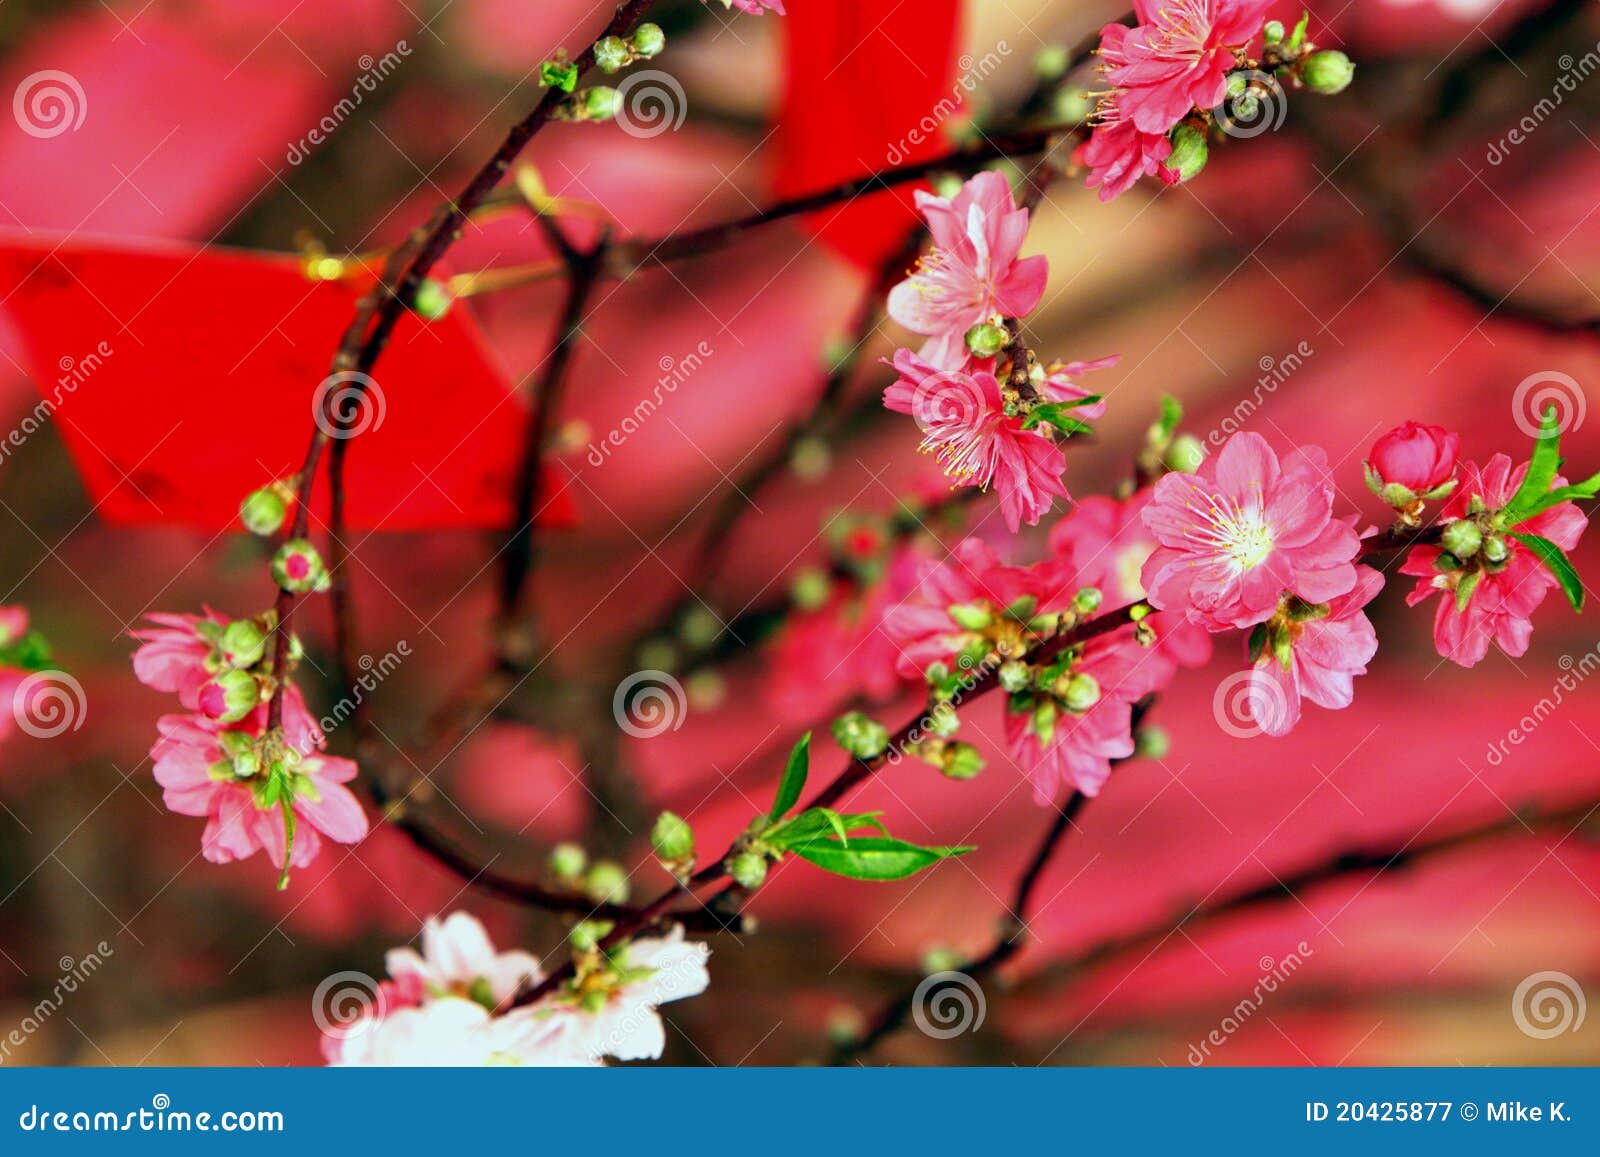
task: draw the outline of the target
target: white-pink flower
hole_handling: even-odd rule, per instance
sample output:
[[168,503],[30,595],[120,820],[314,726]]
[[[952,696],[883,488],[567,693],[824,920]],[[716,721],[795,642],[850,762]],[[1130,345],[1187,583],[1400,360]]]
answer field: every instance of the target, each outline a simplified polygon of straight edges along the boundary
[[889,293],[888,310],[892,318],[911,331],[930,338],[921,351],[922,360],[940,370],[958,370],[969,360],[964,335],[972,326],[998,318],[1018,318],[1032,311],[1042,297],[1049,270],[1045,256],[1019,257],[1029,224],[1028,210],[1017,206],[1005,176],[988,170],[973,177],[949,200],[920,191],[915,196],[934,243],[914,273]]

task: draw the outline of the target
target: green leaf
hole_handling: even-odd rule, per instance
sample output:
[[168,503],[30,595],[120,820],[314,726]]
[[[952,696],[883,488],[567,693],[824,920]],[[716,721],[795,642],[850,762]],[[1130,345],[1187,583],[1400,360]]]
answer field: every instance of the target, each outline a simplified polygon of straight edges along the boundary
[[1561,463],[1559,419],[1557,409],[1552,403],[1544,413],[1539,434],[1535,442],[1532,457],[1522,484],[1506,506],[1505,511],[1512,525],[1529,516],[1525,511],[1537,505],[1550,490]]
[[807,731],[792,749],[772,808],[768,815],[769,821],[776,822],[795,806],[801,796],[808,776],[811,732]]
[[1163,438],[1169,440],[1176,432],[1182,420],[1184,410],[1181,401],[1172,395],[1163,395],[1161,401],[1161,407],[1158,427]]
[[1585,595],[1583,584],[1575,568],[1562,549],[1555,543],[1540,536],[1512,532],[1511,536],[1527,547],[1550,571],[1557,580],[1575,611],[1581,611]]
[[846,846],[837,840],[821,839],[799,844],[791,848],[796,854],[826,871],[853,879],[884,881],[904,879],[944,859],[972,851],[973,847],[924,847],[889,837],[859,837]]
[[1047,424],[1070,436],[1074,434],[1089,434],[1094,431],[1089,425],[1068,415],[1065,411],[1101,400],[1097,395],[1076,401],[1044,403],[1033,408],[1022,421],[1024,429],[1032,430],[1043,424]]
[[1287,42],[1286,48],[1291,54],[1297,52],[1304,44],[1309,27],[1310,13],[1306,11],[1293,30]]
[[837,834],[843,844],[849,845],[849,832],[871,827],[887,837],[887,830],[879,818],[883,812],[848,814],[843,815],[829,808],[812,808],[768,830],[763,835],[763,840],[775,849],[786,850],[796,845],[826,838],[830,832]]
[[1592,499],[1600,493],[1600,474],[1597,474],[1582,482],[1561,487],[1549,491],[1526,508],[1517,510],[1511,525],[1526,521],[1565,501]]

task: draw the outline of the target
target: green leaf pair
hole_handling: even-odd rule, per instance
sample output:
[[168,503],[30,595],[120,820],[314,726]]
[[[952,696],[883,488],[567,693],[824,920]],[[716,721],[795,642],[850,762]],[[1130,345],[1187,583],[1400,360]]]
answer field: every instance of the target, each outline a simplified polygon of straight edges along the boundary
[[[1501,513],[1507,528],[1521,524],[1567,501],[1593,498],[1600,493],[1600,473],[1580,483],[1552,488],[1561,466],[1560,439],[1561,431],[1557,408],[1553,404],[1545,409],[1531,460],[1523,482]],[[1511,536],[1531,551],[1555,578],[1574,609],[1581,612],[1585,595],[1584,588],[1576,569],[1559,545],[1541,536],[1512,531]]]

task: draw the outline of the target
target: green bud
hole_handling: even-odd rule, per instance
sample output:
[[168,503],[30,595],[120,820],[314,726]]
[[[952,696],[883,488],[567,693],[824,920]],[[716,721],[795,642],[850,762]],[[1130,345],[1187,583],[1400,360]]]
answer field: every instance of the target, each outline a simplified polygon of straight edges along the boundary
[[692,828],[684,819],[670,811],[663,811],[656,819],[651,832],[652,845],[658,857],[668,861],[685,861],[691,859],[695,852],[695,842]]
[[552,849],[548,863],[551,874],[559,880],[570,882],[576,881],[582,874],[587,864],[587,856],[585,850],[577,843],[565,842],[557,845]]
[[1304,84],[1313,91],[1323,95],[1333,95],[1344,91],[1353,80],[1355,66],[1345,53],[1335,50],[1322,50],[1313,53],[1304,60],[1301,73]]
[[714,642],[723,631],[724,625],[714,612],[703,604],[696,602],[683,615],[678,628],[679,637],[690,647],[696,649],[705,648]]
[[925,675],[926,682],[931,686],[937,686],[947,681],[950,676],[950,670],[947,664],[941,661],[935,661],[926,668]]
[[837,1046],[846,1046],[860,1039],[865,1026],[864,1018],[858,1010],[847,1005],[836,1009],[829,1013],[826,1022],[826,1030],[830,1042]]
[[1163,460],[1169,469],[1182,473],[1194,473],[1206,458],[1206,450],[1202,441],[1193,435],[1181,434],[1174,439]]
[[1508,556],[1509,550],[1504,538],[1497,535],[1492,535],[1483,540],[1482,547],[1484,555],[1491,563],[1503,562]]
[[613,74],[628,66],[633,60],[633,53],[627,43],[617,36],[607,36],[596,42],[594,47],[595,63],[604,73]]
[[1447,525],[1442,536],[1442,544],[1447,551],[1459,559],[1469,558],[1476,554],[1483,543],[1482,533],[1476,524],[1469,520],[1457,520]]
[[959,714],[950,703],[946,702],[937,705],[928,715],[929,730],[936,736],[947,739],[957,734],[960,728]]
[[627,874],[621,865],[611,861],[598,861],[589,868],[584,878],[584,891],[586,895],[598,902],[622,903],[627,900],[629,892]]
[[1017,693],[1026,689],[1031,681],[1031,672],[1026,664],[1016,660],[1011,660],[1001,665],[998,672],[998,680],[1002,689],[1010,693]]
[[814,568],[808,568],[797,573],[791,583],[791,596],[797,607],[803,610],[814,610],[825,604],[830,596],[832,584],[826,573]]
[[976,748],[970,744],[958,741],[947,744],[941,758],[940,769],[942,774],[949,779],[960,781],[970,780],[978,775],[984,768],[985,761]]
[[1074,597],[1074,607],[1080,614],[1091,614],[1101,606],[1103,599],[1102,592],[1096,587],[1086,587],[1079,590]]
[[819,481],[826,476],[831,466],[832,456],[827,444],[822,438],[806,437],[800,439],[795,445],[790,455],[789,464],[790,470],[803,481],[810,482]]
[[886,727],[858,710],[841,716],[834,721],[831,728],[834,739],[843,750],[860,759],[870,759],[880,755],[888,748],[889,734]]
[[590,951],[597,947],[600,941],[613,930],[614,922],[607,920],[583,920],[574,925],[569,934],[569,941],[574,949],[580,952]]
[[982,631],[993,625],[993,615],[989,608],[979,604],[955,604],[947,609],[952,620],[965,629],[972,631]]
[[657,24],[646,22],[637,26],[632,34],[631,43],[633,50],[639,57],[647,59],[657,56],[664,50],[666,39],[663,31]]
[[1187,181],[1198,175],[1205,168],[1208,158],[1208,147],[1205,136],[1202,132],[1188,125],[1179,125],[1171,134],[1172,151],[1163,163],[1165,167],[1178,172],[1180,181]]
[[273,578],[280,588],[295,593],[325,590],[329,584],[329,577],[318,552],[309,541],[302,539],[293,539],[283,544],[273,558],[271,568]]
[[253,619],[242,619],[230,622],[222,631],[217,643],[222,660],[228,666],[234,668],[251,668],[263,658],[270,635]]
[[620,106],[621,100],[618,90],[608,86],[595,86],[585,90],[580,96],[583,119],[598,122],[611,120],[616,114]]
[[1070,53],[1065,46],[1058,44],[1051,44],[1039,51],[1034,60],[1035,72],[1039,79],[1047,81],[1057,80],[1064,76],[1071,61]]
[[1228,74],[1225,88],[1226,96],[1231,99],[1241,96],[1249,86],[1249,77],[1243,72],[1236,71]]
[[948,173],[943,173],[933,179],[933,184],[936,195],[947,200],[953,199],[962,189],[963,183],[961,177]]
[[219,673],[200,688],[199,701],[202,712],[210,718],[222,723],[235,723],[247,715],[260,703],[259,686],[255,677],[243,670],[228,669]]
[[983,359],[994,358],[1010,344],[1010,336],[1004,328],[985,322],[973,326],[966,331],[965,340],[968,349],[976,357]]
[[288,504],[275,483],[252,492],[241,502],[239,513],[241,523],[251,533],[265,538],[280,532],[287,515]]
[[574,64],[565,60],[549,59],[541,63],[540,70],[540,83],[547,88],[552,88],[569,94],[574,91],[580,73]]
[[581,998],[580,1005],[585,1012],[596,1016],[605,1009],[609,998],[605,991],[597,989],[585,993]]
[[1267,22],[1263,28],[1263,34],[1265,45],[1275,45],[1281,43],[1285,35],[1285,27],[1281,21],[1273,20]]
[[1139,757],[1159,760],[1164,758],[1169,754],[1171,746],[1170,739],[1166,731],[1158,727],[1140,727],[1135,734],[1135,755]]
[[721,706],[726,700],[728,688],[727,681],[718,671],[707,669],[694,672],[683,684],[689,704],[696,710],[713,710]]
[[1095,101],[1086,90],[1076,87],[1063,87],[1056,92],[1052,102],[1052,111],[1057,122],[1064,124],[1077,124],[1086,121],[1095,111]]
[[1101,689],[1097,680],[1091,675],[1081,672],[1071,676],[1067,683],[1062,698],[1068,710],[1077,713],[1085,712],[1098,703],[1101,697]]
[[937,973],[964,970],[969,962],[963,954],[951,947],[941,945],[928,948],[923,954],[920,963],[921,971],[926,975],[932,975]]
[[425,278],[418,286],[413,296],[412,309],[417,315],[430,322],[439,320],[447,314],[454,299],[446,285],[434,278]]
[[758,853],[746,851],[734,855],[727,863],[728,872],[739,885],[747,889],[759,888],[767,876],[767,859]]

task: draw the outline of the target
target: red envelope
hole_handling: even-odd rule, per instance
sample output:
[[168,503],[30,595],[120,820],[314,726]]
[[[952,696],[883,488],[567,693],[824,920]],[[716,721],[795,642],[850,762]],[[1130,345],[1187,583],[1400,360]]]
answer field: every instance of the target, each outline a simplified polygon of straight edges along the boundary
[[[945,130],[952,107],[960,104],[963,90],[956,80],[961,0],[860,0],[850,4],[794,3],[781,23],[786,40],[785,84],[775,141],[779,162],[776,192],[781,198],[800,195],[949,151]],[[874,270],[902,246],[917,217],[908,189],[864,195],[844,207],[820,211],[807,218],[808,226],[849,261]]]
[[[0,305],[20,330],[29,367],[100,516],[116,524],[180,524],[214,531],[236,525],[238,503],[248,491],[298,470],[313,429],[313,398],[328,375],[332,355],[367,280],[311,281],[293,256],[163,242],[45,238],[12,234],[0,238]],[[429,324],[409,314],[400,323],[377,369],[346,458],[347,516],[352,529],[502,528],[512,516],[511,494],[527,411],[463,303],[443,319]],[[540,525],[570,525],[575,518],[571,497],[547,482]],[[326,475],[313,491],[313,514],[326,519]]]

